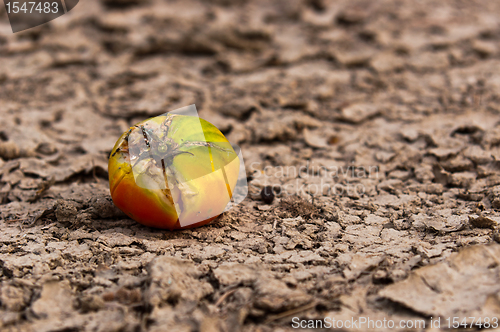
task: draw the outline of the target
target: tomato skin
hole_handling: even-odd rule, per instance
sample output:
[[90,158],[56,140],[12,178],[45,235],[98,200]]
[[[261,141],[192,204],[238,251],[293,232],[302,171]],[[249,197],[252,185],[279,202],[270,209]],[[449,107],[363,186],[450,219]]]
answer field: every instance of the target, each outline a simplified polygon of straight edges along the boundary
[[[141,177],[133,174],[128,151],[121,151],[119,148],[127,145],[129,130],[119,138],[110,157],[108,167],[111,196],[116,206],[137,222],[147,226],[171,230],[196,227],[204,225],[218,217],[229,201],[230,195],[236,184],[239,172],[239,159],[233,151],[234,156],[229,156],[234,159],[227,163],[227,151],[222,156],[220,150],[191,148],[192,153],[179,154],[175,157],[171,166],[175,171],[176,176],[185,179],[170,189],[171,198],[165,194],[165,190],[145,188],[139,185]],[[201,122],[206,138],[218,142],[226,147],[229,143],[216,127],[205,121],[195,118]],[[210,152],[211,170],[207,171],[206,167],[210,167],[193,161],[206,151]],[[176,128],[185,128],[185,124],[193,120],[180,116],[173,123]],[[161,124],[167,117],[161,116],[141,122],[153,121]],[[173,137],[178,141],[185,142],[183,138]],[[180,130],[176,129],[175,134],[179,135]],[[180,211],[181,218],[177,215]]]
[[174,229],[177,221],[177,215],[174,208],[166,206],[158,199],[159,195],[151,190],[145,189],[137,186],[132,175],[128,174],[119,181],[112,195],[113,201],[118,208],[125,212],[128,216],[142,224],[152,227]]

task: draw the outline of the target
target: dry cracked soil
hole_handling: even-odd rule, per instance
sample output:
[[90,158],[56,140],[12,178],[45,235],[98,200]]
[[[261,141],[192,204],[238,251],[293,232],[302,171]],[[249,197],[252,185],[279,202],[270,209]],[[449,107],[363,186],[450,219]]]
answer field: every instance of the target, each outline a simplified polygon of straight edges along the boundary
[[[85,0],[67,14],[44,25],[13,34],[3,6],[0,14],[0,331],[265,331],[307,330],[331,317],[343,323],[357,320],[392,321],[395,326],[344,326],[343,331],[437,331],[455,318],[477,330],[479,317],[493,329],[500,314],[500,1],[293,0]],[[112,205],[107,178],[107,157],[119,135],[140,120],[195,103],[201,117],[214,124],[243,149],[250,190],[244,202],[205,227],[173,232],[148,228],[133,222]],[[260,196],[264,186],[271,186],[277,197],[268,205]]]

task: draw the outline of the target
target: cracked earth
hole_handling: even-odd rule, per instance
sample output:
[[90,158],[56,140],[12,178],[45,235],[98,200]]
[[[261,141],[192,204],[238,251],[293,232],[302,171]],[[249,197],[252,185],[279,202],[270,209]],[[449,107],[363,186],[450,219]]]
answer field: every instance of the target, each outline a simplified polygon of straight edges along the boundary
[[[500,317],[500,3],[493,1],[448,1],[212,0],[202,1],[148,0],[86,0],[66,15],[41,26],[12,35],[4,8],[0,9],[0,325],[1,331],[292,331],[293,316],[307,321],[332,317],[341,320],[360,319],[425,320],[427,331],[432,317]],[[250,190],[244,202],[205,227],[173,232],[148,228],[129,219],[111,203],[107,175],[107,158],[118,136],[137,122],[194,103],[201,117],[212,123],[243,150]],[[270,185],[277,195],[269,204],[262,200],[261,190]],[[373,331],[399,331],[382,327]],[[345,331],[367,330],[353,327]]]

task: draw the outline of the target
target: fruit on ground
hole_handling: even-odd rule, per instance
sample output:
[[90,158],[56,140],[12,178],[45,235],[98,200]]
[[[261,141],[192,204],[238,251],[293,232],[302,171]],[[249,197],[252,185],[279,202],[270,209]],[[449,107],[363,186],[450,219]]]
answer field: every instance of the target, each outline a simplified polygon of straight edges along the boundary
[[213,220],[223,212],[231,197],[238,178],[240,164],[238,156],[223,134],[213,124],[194,116],[167,114],[143,121],[132,127],[119,138],[111,153],[108,166],[110,190],[115,205],[137,222],[148,226],[173,230],[201,226]]

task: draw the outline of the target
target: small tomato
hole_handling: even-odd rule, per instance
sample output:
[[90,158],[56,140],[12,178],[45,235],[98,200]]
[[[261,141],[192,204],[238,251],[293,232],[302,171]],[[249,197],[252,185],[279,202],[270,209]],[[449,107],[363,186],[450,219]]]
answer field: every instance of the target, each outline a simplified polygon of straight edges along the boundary
[[137,222],[148,226],[173,230],[204,225],[221,214],[230,200],[238,178],[240,164],[238,156],[226,138],[215,126],[204,120],[194,116],[167,113],[141,122],[132,127],[119,138],[112,151],[108,166],[110,189],[112,198],[116,206]]

